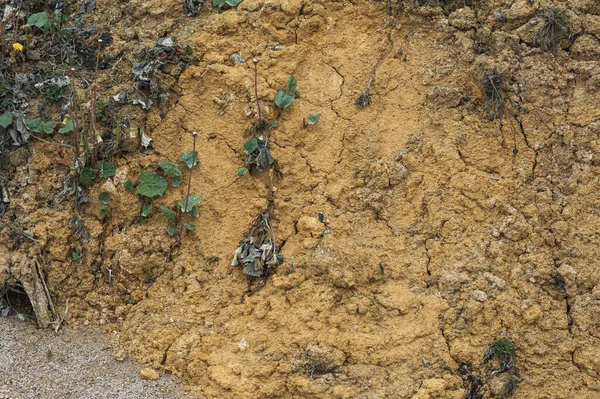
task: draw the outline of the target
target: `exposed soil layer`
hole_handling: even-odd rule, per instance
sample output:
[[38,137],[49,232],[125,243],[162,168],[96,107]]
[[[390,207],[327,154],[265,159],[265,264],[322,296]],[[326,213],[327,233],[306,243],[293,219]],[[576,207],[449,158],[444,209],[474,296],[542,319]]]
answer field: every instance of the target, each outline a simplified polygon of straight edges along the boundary
[[[107,96],[120,92],[121,86],[107,87],[109,81],[126,82],[135,51],[160,37],[179,35],[178,43],[189,44],[196,58],[187,69],[173,71],[169,81],[174,93],[167,108],[155,107],[147,113],[131,105],[133,123],[143,123],[156,148],[149,156],[133,150],[114,159],[117,175],[89,189],[90,199],[107,190],[111,195],[109,215],[101,217],[95,204],[84,206],[82,217],[90,239],[84,246],[73,236],[68,205],[50,206],[69,170],[69,152],[38,141],[11,152],[12,184],[7,186],[16,223],[38,241],[12,242],[6,229],[0,247],[0,281],[15,281],[40,257],[55,306],[60,313],[68,301],[71,324],[85,319],[120,331],[120,350],[146,364],[181,376],[200,398],[464,398],[570,398],[600,397],[600,274],[598,270],[600,130],[600,7],[595,0],[556,1],[568,18],[571,36],[558,39],[556,57],[535,36],[545,18],[536,15],[551,5],[549,1],[501,0],[490,2],[443,1],[444,7],[419,7],[412,2],[305,0],[245,0],[236,8],[217,13],[207,2],[195,18],[185,17],[181,0],[100,1],[89,18],[111,22],[112,53],[131,46],[119,64],[102,77],[101,93]],[[231,264],[231,255],[257,215],[266,207],[270,172],[236,175],[244,163],[243,145],[255,120],[253,57],[258,57],[258,90],[263,116],[280,124],[271,133],[271,148],[281,174],[275,181],[273,226],[286,261],[259,287]],[[173,160],[192,148],[192,131],[198,131],[199,167],[193,171],[191,193],[204,196],[194,234],[187,235],[173,252],[164,217],[155,211],[144,226],[136,222],[141,204],[123,185],[163,159]],[[489,344],[505,332],[515,346],[513,371],[497,373],[482,361]],[[291,74],[297,78],[300,95],[290,108],[277,110],[272,99]],[[187,195],[184,183],[152,202],[169,206]],[[369,105],[359,109],[354,102],[366,89],[373,70]],[[469,366],[482,383],[471,397],[472,381],[459,369]],[[320,112],[319,123],[300,130],[304,117]],[[486,82],[495,75],[499,98],[487,95]],[[72,248],[83,248],[83,260],[72,261]],[[233,63],[231,55],[239,54],[245,62]]]

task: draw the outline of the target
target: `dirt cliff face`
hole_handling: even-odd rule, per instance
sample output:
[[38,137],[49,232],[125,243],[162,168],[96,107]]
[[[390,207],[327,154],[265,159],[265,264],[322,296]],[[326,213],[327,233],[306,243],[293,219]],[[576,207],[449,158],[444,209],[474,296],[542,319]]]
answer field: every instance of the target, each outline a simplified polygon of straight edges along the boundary
[[[47,253],[48,283],[60,309],[68,299],[72,322],[86,318],[120,331],[122,352],[148,364],[183,376],[193,392],[204,398],[499,398],[598,398],[600,365],[598,245],[600,110],[597,104],[600,88],[600,7],[593,0],[556,3],[568,20],[571,37],[559,37],[555,57],[536,34],[546,19],[538,14],[551,5],[547,1],[444,2],[443,7],[419,7],[411,2],[356,1],[244,0],[237,8],[216,13],[206,4],[197,18],[186,19],[180,1],[98,2],[95,18],[116,17],[113,48],[127,46],[132,37],[145,43],[163,36],[180,35],[180,42],[189,43],[197,59],[179,76],[175,70],[170,79],[175,95],[168,113],[156,107],[143,118],[157,150],[148,156],[132,151],[115,160],[117,175],[90,190],[94,199],[102,190],[111,192],[110,217],[100,219],[92,205],[84,209],[90,239],[83,262],[72,262],[69,250],[78,244],[68,223],[69,209],[45,207],[60,189],[69,163],[67,155],[41,142],[18,150],[24,161],[13,154],[17,188],[11,188],[12,205]],[[258,57],[258,91],[263,115],[280,125],[271,131],[271,147],[282,176],[275,180],[273,227],[286,260],[262,286],[250,285],[239,268],[230,266],[232,254],[257,214],[267,205],[269,171],[238,177],[244,159],[243,146],[256,119],[253,61]],[[145,226],[133,222],[141,209],[137,197],[121,187],[163,158],[173,160],[192,147],[191,131],[198,131],[199,166],[194,172],[190,192],[203,196],[195,234],[187,236],[169,260],[170,241],[162,215],[154,214]],[[514,345],[514,368],[501,374],[483,359],[489,343],[504,333]],[[273,104],[273,96],[292,74],[297,78],[300,95],[291,107],[280,112]],[[0,250],[16,264],[27,264],[29,242]],[[184,184],[154,202],[167,205],[187,195]],[[369,105],[359,109],[354,102],[366,89],[373,71]],[[320,112],[321,118],[316,124],[300,130],[303,118]],[[142,21],[138,32],[130,32],[129,21]],[[498,96],[488,94],[491,81]],[[233,53],[245,60],[232,62]]]

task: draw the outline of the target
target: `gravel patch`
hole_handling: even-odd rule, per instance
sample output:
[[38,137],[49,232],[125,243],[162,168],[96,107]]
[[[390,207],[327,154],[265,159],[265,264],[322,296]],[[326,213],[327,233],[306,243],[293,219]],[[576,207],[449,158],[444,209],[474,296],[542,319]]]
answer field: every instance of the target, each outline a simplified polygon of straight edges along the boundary
[[57,333],[51,330],[40,330],[30,321],[23,322],[13,318],[0,318],[0,395],[0,399],[67,398],[87,399],[96,398],[125,398],[129,399],[166,398],[182,399],[193,398],[184,392],[179,382],[171,375],[161,375],[157,381],[144,380],[139,376],[143,366],[131,360],[117,361],[114,357],[115,351],[114,346],[107,335],[97,328],[89,326],[80,328],[76,331],[68,326]]

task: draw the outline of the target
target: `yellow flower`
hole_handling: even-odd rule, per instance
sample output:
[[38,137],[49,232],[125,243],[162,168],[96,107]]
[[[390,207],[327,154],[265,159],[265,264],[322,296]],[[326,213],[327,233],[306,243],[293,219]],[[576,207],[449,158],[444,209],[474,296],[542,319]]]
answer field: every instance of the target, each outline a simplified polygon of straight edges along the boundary
[[23,51],[23,45],[15,42],[16,43],[13,43],[12,47],[14,51],[21,52]]

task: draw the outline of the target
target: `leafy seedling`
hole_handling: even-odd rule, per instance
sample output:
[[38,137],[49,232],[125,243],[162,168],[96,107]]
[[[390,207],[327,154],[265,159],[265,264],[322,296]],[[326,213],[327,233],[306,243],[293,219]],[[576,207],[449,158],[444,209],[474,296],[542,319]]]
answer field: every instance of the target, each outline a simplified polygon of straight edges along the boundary
[[252,168],[254,168],[261,172],[265,170],[275,162],[275,160],[271,154],[269,148],[267,140],[252,138],[246,142],[244,146],[244,150],[247,155],[246,160],[246,164]]
[[167,188],[168,184],[166,180],[157,173],[148,171],[143,171],[140,175],[139,179],[140,183],[136,188],[137,192],[142,195],[148,197],[152,197],[159,196],[163,195]]
[[319,120],[321,116],[321,114],[311,114],[307,117],[309,118],[303,118],[303,122],[301,126],[301,129],[304,129],[311,125],[315,125]]
[[80,260],[81,259],[83,255],[81,251],[77,248],[75,248],[72,252],[72,259],[76,261]]
[[274,101],[277,106],[282,109],[289,107],[293,103],[295,99],[298,94],[297,87],[297,82],[294,76],[290,76],[287,82],[286,88],[281,88],[275,97]]
[[104,161],[98,165],[98,170],[101,178],[108,178],[114,176],[114,175],[116,171],[116,167],[108,162]]
[[483,363],[485,364],[495,359],[499,361],[500,365],[500,369],[494,372],[496,373],[500,373],[510,369],[514,366],[515,349],[513,344],[507,337],[503,337],[498,339],[493,340],[489,345],[487,350],[483,358]]
[[535,35],[533,41],[534,45],[539,42],[543,50],[551,50],[553,55],[556,56],[559,42],[561,38],[565,37],[570,38],[570,25],[568,20],[564,14],[566,10],[557,8],[555,6],[551,6],[542,13],[536,15],[544,20],[544,22]]

